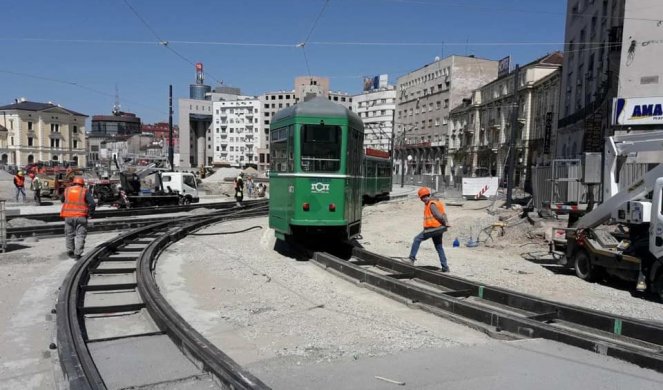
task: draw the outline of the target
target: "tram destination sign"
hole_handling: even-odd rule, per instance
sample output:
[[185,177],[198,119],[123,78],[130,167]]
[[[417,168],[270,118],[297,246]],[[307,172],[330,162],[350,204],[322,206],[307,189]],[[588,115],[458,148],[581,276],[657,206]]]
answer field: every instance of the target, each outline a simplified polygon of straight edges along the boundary
[[650,97],[646,98],[615,98],[613,101],[613,113],[612,124],[625,126],[652,125],[656,125],[663,124],[663,97]]

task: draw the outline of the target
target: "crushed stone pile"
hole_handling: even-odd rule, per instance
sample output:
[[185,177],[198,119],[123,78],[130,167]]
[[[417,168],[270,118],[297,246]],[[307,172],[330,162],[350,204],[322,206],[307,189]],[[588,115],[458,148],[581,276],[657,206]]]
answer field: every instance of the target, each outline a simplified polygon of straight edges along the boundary
[[20,227],[24,227],[37,226],[44,225],[47,223],[45,222],[40,220],[36,220],[25,218],[15,218],[7,222],[8,227],[16,228]]

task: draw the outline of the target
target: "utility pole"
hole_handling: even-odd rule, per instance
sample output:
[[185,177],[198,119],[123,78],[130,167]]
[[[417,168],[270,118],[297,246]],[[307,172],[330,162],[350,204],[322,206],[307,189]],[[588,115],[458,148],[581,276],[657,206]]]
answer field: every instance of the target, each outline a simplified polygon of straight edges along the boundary
[[511,127],[511,131],[509,145],[507,180],[507,195],[506,208],[509,209],[512,207],[512,192],[514,183],[515,163],[516,149],[515,151],[516,137],[516,128],[518,125],[518,119],[519,103],[518,96],[519,74],[519,67],[518,63],[515,67],[514,76],[514,102],[512,106]]
[[174,159],[173,136],[173,121],[172,114],[173,116],[172,101],[172,83],[169,87],[169,139],[168,160],[170,164],[171,171],[174,171]]

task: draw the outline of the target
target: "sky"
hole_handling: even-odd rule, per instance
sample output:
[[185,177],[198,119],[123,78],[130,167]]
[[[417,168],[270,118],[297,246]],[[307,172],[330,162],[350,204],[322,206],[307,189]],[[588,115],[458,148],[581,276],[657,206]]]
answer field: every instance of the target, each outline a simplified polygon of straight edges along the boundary
[[17,97],[39,102],[50,102],[87,115],[108,115],[112,110],[117,89],[122,110],[136,113],[145,124],[168,120],[168,89],[172,84],[174,112],[177,116],[177,99],[189,97],[189,84],[195,83],[195,63],[203,62],[205,71],[205,83],[213,87],[221,84],[240,88],[243,95],[259,95],[265,92],[294,89],[294,78],[301,75],[323,76],[330,78],[330,89],[354,94],[361,93],[363,77],[388,73],[390,85],[399,77],[434,61],[436,56],[469,55],[496,60],[511,55],[513,64],[524,64],[550,52],[563,49],[566,0],[163,0],[23,0],[3,1],[0,40],[0,105],[11,104]]

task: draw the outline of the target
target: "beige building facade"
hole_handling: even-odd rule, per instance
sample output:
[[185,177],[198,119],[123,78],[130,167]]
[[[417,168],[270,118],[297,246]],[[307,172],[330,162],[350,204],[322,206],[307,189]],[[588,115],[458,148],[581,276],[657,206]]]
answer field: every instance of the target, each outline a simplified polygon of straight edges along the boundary
[[443,59],[436,58],[435,61],[399,78],[396,83],[395,148],[395,157],[396,169],[399,171],[404,169],[406,174],[424,174],[452,176],[451,167],[447,165],[445,157],[449,127],[449,113],[452,108],[459,105],[474,90],[497,78],[498,61],[461,56],[451,56]]
[[82,167],[86,166],[87,162],[85,121],[88,116],[51,103],[41,103],[28,101],[24,99],[17,99],[16,103],[0,107],[0,164],[7,165],[14,165],[21,167],[33,163],[50,161],[67,164],[75,164]]
[[512,129],[512,118],[516,103],[514,89],[516,83],[514,71],[489,83],[474,91],[458,106],[451,111],[448,138],[447,166],[454,177],[465,176],[495,176],[504,179],[511,137],[515,137],[515,184],[527,189],[532,163],[551,154],[551,146],[544,147],[547,133],[552,143],[552,122],[558,107],[559,79],[563,57],[562,53],[556,52],[540,58],[522,67],[519,71],[517,83],[518,99],[518,110],[516,114],[516,128]]

